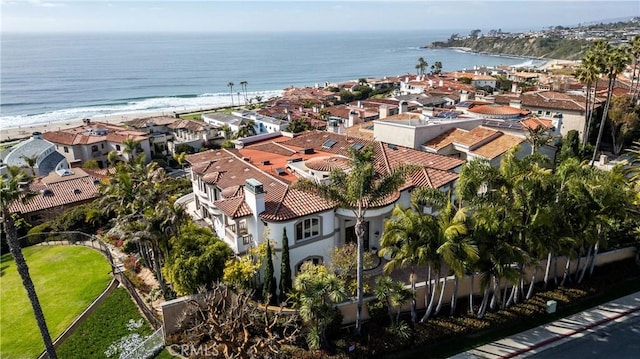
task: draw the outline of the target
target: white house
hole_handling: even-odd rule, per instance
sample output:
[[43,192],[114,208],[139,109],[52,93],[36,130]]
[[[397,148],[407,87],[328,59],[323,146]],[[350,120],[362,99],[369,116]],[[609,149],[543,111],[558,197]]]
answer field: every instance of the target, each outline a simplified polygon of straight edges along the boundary
[[201,115],[203,119],[206,123],[220,127],[227,125],[234,132],[239,130],[241,126],[249,120],[253,120],[255,130],[257,134],[278,132],[285,130],[289,123],[288,121],[262,115],[254,111],[246,110],[235,111],[230,114],[220,113],[210,113]]
[[355,230],[355,217],[351,210],[336,207],[321,198],[293,188],[291,184],[302,178],[311,178],[321,181],[326,181],[331,170],[335,168],[349,169],[348,148],[360,149],[368,145],[373,146],[376,170],[383,174],[403,164],[414,164],[421,167],[406,177],[407,181],[398,193],[382,200],[367,211],[365,229],[365,248],[374,250],[379,247],[379,240],[384,224],[396,203],[409,207],[411,190],[416,187],[429,186],[446,190],[450,189],[458,177],[457,171],[464,161],[458,159],[425,152],[399,146],[326,132],[310,131],[294,136],[281,136],[251,143],[240,149],[228,150],[212,150],[188,156],[187,160],[191,163],[193,191],[191,208],[195,208],[195,218],[205,221],[238,255],[263,241],[267,229],[271,240],[275,242],[275,267],[279,268],[283,234],[286,229],[290,250],[290,263],[295,274],[304,261],[329,262],[332,248],[356,241]]

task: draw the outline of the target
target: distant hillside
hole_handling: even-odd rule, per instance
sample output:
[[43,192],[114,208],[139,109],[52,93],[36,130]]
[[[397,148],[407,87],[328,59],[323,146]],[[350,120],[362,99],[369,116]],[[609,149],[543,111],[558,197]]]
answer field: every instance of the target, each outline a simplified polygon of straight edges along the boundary
[[437,41],[425,47],[430,48],[442,48],[461,47],[468,48],[474,52],[491,54],[496,55],[508,55],[539,58],[558,59],[575,60],[580,59],[583,54],[589,47],[591,43],[587,40],[569,39],[556,36],[554,37],[523,38],[511,37],[504,38],[496,37],[464,38],[450,39],[446,41]]

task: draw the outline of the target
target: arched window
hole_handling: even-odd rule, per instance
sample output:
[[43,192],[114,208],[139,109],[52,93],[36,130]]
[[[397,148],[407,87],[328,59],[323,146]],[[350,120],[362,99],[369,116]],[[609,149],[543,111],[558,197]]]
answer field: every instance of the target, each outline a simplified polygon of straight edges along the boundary
[[296,238],[295,236],[296,241],[309,239],[310,238],[320,235],[320,217],[310,217],[312,218],[307,218],[300,221],[295,224],[295,230]]
[[319,256],[310,256],[297,263],[295,268],[296,270],[296,274],[300,272],[303,265],[303,264],[308,263],[306,262],[312,263],[315,265],[319,265],[323,264],[323,257]]

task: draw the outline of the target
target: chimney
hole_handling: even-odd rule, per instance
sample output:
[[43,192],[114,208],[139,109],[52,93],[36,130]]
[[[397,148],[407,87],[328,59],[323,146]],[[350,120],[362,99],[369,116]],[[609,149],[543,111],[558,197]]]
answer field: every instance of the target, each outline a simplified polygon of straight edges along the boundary
[[349,115],[346,127],[351,127],[360,122],[359,115],[356,111],[353,110],[349,112]]
[[469,100],[468,92],[463,90],[463,91],[460,92],[460,102],[464,102]]
[[33,132],[32,134],[32,138],[35,139],[42,139],[42,133],[40,132]]
[[362,108],[362,104],[361,101],[358,100],[357,103],[357,108]]
[[389,111],[388,106],[386,105],[380,105],[379,108],[379,119],[383,119],[388,117]]
[[259,216],[265,209],[265,193],[263,188],[263,184],[254,178],[250,178],[245,181],[244,189],[245,197],[245,201],[251,209],[256,224],[260,222],[259,220]]
[[427,116],[432,117],[434,116],[434,108],[432,107],[424,107],[422,110],[422,114]]
[[292,121],[292,117],[291,113],[287,113],[287,121],[291,122]]
[[438,85],[439,87],[443,87],[444,84],[443,81],[444,80],[440,80]]
[[518,100],[514,99],[509,101],[509,106],[514,108],[521,109],[521,100]]
[[408,105],[406,101],[400,101],[399,106],[399,112],[400,114],[408,112]]
[[511,92],[513,93],[517,93],[518,91],[517,92],[518,87],[518,83],[514,82],[513,81],[511,88]]

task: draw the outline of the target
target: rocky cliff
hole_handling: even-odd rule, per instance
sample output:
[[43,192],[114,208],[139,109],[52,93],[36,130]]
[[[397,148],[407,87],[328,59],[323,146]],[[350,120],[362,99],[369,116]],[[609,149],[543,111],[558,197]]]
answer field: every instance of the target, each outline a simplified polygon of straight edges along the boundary
[[508,37],[504,38],[494,37],[482,37],[474,38],[450,39],[446,41],[436,41],[424,48],[441,48],[462,47],[467,48],[474,52],[498,55],[508,55],[538,58],[574,60],[580,59],[583,54],[589,47],[591,43],[585,40],[568,39],[559,37],[540,37],[536,38],[532,37],[524,38]]

